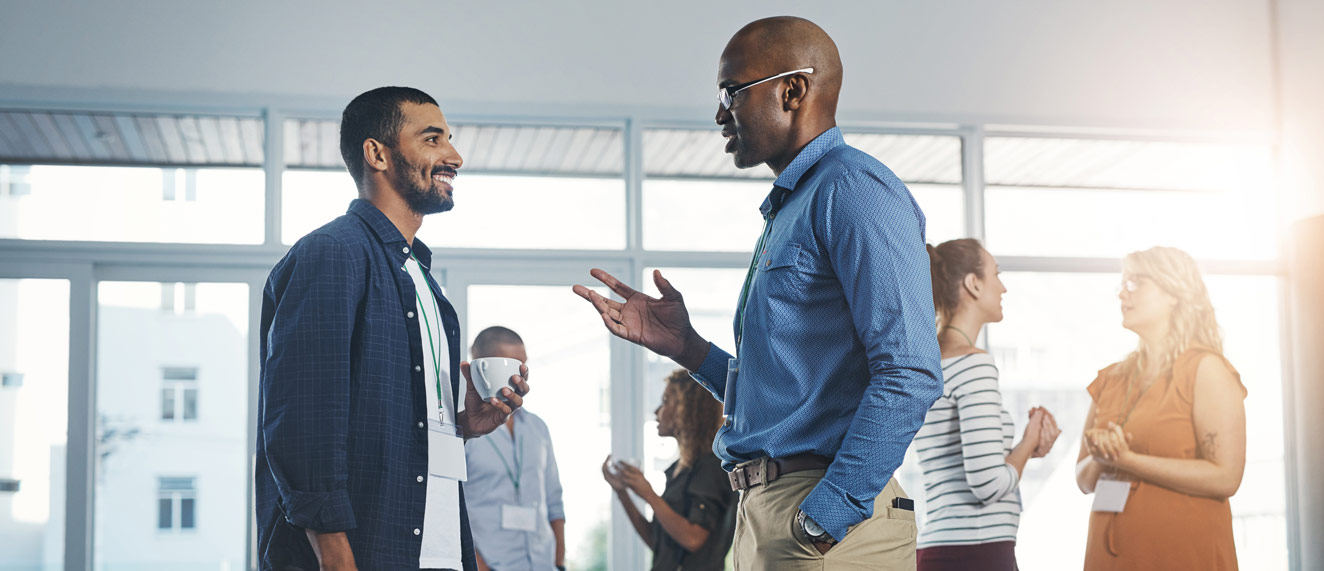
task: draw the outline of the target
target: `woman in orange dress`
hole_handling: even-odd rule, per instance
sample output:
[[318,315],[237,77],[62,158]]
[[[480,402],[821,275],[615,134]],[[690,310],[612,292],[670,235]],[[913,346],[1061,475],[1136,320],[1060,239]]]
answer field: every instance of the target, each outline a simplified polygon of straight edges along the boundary
[[[1193,258],[1178,249],[1158,247],[1126,256],[1120,295],[1123,326],[1140,336],[1139,348],[1125,359],[1102,370],[1087,389],[1094,400],[1087,418],[1077,471],[1077,482],[1083,493],[1097,493],[1095,509],[1091,514],[1084,570],[1237,570],[1229,498],[1239,489],[1245,465],[1245,389],[1237,372],[1222,355],[1222,343],[1208,294]],[[1100,509],[1099,499],[1126,500],[1120,511]]]

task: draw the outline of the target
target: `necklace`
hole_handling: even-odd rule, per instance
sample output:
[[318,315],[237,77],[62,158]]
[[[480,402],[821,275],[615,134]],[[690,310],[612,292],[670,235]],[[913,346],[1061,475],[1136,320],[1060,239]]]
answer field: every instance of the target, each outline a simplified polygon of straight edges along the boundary
[[957,332],[959,334],[965,339],[970,346],[974,347],[975,345],[968,336],[964,332],[959,329],[951,325],[947,325],[942,328],[945,330],[950,329]]

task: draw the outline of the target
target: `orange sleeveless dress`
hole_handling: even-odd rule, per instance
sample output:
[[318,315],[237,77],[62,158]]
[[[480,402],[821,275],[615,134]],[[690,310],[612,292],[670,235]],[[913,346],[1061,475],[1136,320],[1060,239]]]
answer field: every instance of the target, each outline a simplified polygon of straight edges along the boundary
[[[1122,477],[1133,481],[1123,513],[1091,512],[1084,570],[1089,571],[1122,570],[1233,570],[1238,569],[1229,500],[1188,495],[1149,482],[1139,481],[1123,472]],[[1194,460],[1198,455],[1192,408],[1196,371],[1202,358],[1210,354],[1222,359],[1240,383],[1240,377],[1227,361],[1208,349],[1190,348],[1178,358],[1169,377],[1157,379],[1138,399],[1133,388],[1128,402],[1128,384],[1134,380],[1120,372],[1118,363],[1103,369],[1088,387],[1096,408],[1096,427],[1105,428],[1109,421],[1121,424],[1133,402],[1135,407],[1123,429],[1133,434],[1132,450],[1141,454]]]

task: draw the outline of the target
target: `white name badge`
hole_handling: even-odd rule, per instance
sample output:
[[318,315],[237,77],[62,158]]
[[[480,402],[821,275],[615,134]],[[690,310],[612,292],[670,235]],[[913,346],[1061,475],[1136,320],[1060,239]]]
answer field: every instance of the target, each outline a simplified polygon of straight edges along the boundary
[[465,451],[463,438],[457,434],[458,428],[453,425],[442,425],[439,420],[434,418],[429,420],[428,449],[428,467],[430,475],[459,481],[467,481],[467,469]]
[[537,523],[537,510],[531,507],[503,504],[501,507],[501,525],[503,530],[522,531],[535,531]]
[[1129,481],[1107,480],[1100,478],[1096,484],[1092,511],[1107,512],[1122,512],[1127,501],[1131,486]]

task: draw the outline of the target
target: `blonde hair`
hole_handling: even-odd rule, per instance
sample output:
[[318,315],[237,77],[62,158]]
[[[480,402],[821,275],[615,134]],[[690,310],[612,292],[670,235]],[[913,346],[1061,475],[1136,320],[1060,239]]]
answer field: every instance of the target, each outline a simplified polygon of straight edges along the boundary
[[1180,249],[1160,246],[1129,254],[1122,260],[1123,271],[1146,277],[1162,290],[1175,298],[1177,302],[1171,313],[1165,353],[1153,356],[1142,338],[1138,347],[1122,361],[1122,371],[1130,375],[1139,375],[1143,360],[1158,359],[1160,376],[1168,374],[1181,354],[1193,346],[1202,346],[1222,355],[1222,337],[1208,293],[1193,257]]

